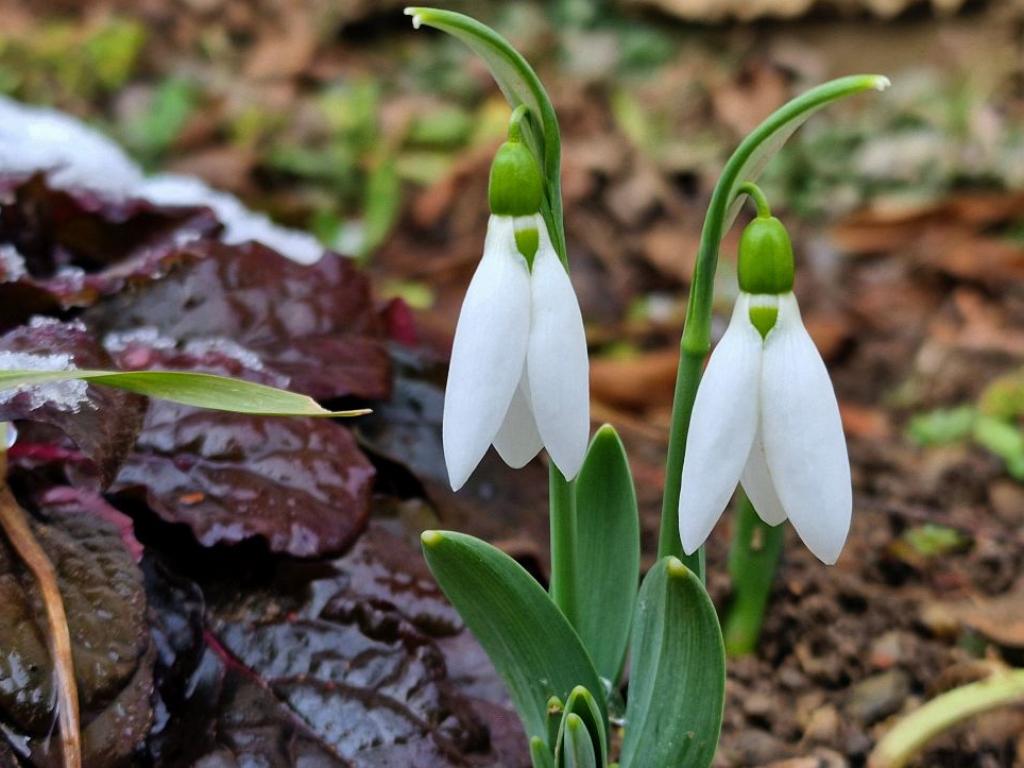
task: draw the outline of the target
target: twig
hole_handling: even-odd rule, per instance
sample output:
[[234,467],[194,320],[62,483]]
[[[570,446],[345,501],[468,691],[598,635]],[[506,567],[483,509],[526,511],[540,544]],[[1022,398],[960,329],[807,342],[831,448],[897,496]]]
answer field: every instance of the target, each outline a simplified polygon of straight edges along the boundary
[[[66,614],[54,567],[31,531],[24,513],[5,484],[0,489],[0,525],[14,549],[37,581],[46,611],[51,654],[53,661],[64,768],[82,768],[78,693],[75,679],[70,636]],[[7,457],[0,450],[0,484],[5,474]]]

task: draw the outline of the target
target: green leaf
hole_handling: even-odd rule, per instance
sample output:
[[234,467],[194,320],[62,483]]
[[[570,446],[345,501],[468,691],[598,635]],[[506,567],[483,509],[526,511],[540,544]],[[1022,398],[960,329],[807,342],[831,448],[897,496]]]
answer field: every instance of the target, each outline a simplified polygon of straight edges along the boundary
[[714,607],[699,578],[675,557],[662,558],[649,572],[640,590],[632,642],[633,663],[626,716],[627,726],[621,754],[622,768],[648,768],[652,766],[685,766],[689,768],[706,768],[713,761],[722,722],[725,684],[725,657],[723,641]]
[[409,7],[404,12],[412,17],[415,28],[424,25],[438,29],[458,38],[484,59],[497,83],[513,109],[524,103],[530,109],[530,120],[525,127],[526,142],[537,158],[545,176],[545,198],[541,211],[549,230],[552,242],[563,263],[567,265],[561,194],[560,169],[560,137],[556,113],[541,82],[530,65],[510,43],[489,27],[466,15],[429,7]]
[[332,412],[323,408],[310,397],[260,384],[211,374],[190,372],[149,370],[143,371],[111,371],[74,369],[65,371],[14,370],[0,371],[0,391],[14,389],[53,382],[79,379],[106,386],[196,407],[256,415],[333,417],[362,415],[370,411],[366,409]]
[[771,593],[773,580],[784,543],[785,525],[770,526],[761,520],[749,499],[744,493],[733,516],[733,537],[729,555],[728,568],[733,588],[733,596],[727,612],[723,629],[727,653],[731,658],[753,653],[756,649],[764,616]]
[[547,745],[544,740],[538,737],[532,737],[530,740],[530,747],[531,761],[533,768],[555,768],[554,761],[551,750]]
[[578,720],[584,725],[588,733],[586,744],[590,754],[596,758],[599,750],[599,765],[603,767],[607,764],[607,743],[605,723],[606,719],[594,698],[588,690],[582,686],[577,686],[571,693],[565,705],[564,715],[556,738],[555,761],[557,768],[570,765],[569,756],[577,752],[577,748],[567,744],[569,733],[567,727],[572,717]]
[[914,442],[922,446],[942,445],[960,441],[971,435],[978,412],[971,406],[966,405],[950,409],[940,409],[916,415],[912,418],[907,428],[907,435]]
[[385,156],[375,167],[368,177],[365,194],[364,221],[364,236],[359,258],[366,260],[385,241],[397,218],[401,200],[399,180],[396,171],[394,158]]
[[596,758],[591,736],[582,718],[572,713],[567,712],[562,745],[559,754],[561,761],[555,764],[557,768],[597,768],[598,764]]
[[1005,461],[1008,471],[1015,479],[1024,480],[1024,433],[1017,426],[989,416],[979,416],[975,422],[973,436],[975,441]]
[[473,537],[449,531],[426,531],[421,536],[425,558],[438,583],[487,654],[505,683],[528,736],[540,738],[550,747],[548,731],[548,703],[553,695],[565,700],[577,685],[585,687],[595,698],[603,722],[607,719],[600,679],[577,634],[540,585],[510,557],[487,543]]
[[577,630],[601,677],[613,685],[619,678],[628,645],[632,618],[639,580],[640,535],[637,503],[632,476],[624,446],[613,427],[605,424],[595,433],[576,483],[577,531]]

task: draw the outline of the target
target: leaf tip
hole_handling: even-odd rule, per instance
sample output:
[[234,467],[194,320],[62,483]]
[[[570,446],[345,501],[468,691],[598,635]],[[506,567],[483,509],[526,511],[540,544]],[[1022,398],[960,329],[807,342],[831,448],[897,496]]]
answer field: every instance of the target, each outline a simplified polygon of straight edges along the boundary
[[578,732],[586,726],[582,718],[578,715],[574,713],[569,713],[566,717],[566,726],[570,731]]
[[670,556],[668,559],[667,569],[670,577],[681,578],[687,577],[690,571],[684,563],[678,558]]
[[875,91],[876,90],[882,92],[891,86],[891,80],[887,76],[881,75],[877,75],[873,77]]
[[412,17],[412,22],[413,28],[417,30],[420,29],[422,22],[422,16],[418,7],[406,7],[403,11],[404,14]]
[[421,543],[426,548],[435,548],[443,542],[443,536],[442,532],[434,530],[428,530],[421,533]]
[[373,413],[373,410],[369,408],[362,408],[358,409],[353,409],[324,413],[332,417],[355,417],[368,415]]

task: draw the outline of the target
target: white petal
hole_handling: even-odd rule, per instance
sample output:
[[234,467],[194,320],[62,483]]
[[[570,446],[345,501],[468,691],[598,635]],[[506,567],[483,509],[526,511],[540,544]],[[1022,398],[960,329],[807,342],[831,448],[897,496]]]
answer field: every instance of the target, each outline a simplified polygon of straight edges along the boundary
[[777,492],[788,517],[807,546],[823,563],[832,564],[838,557],[848,534],[852,512],[852,494],[850,468],[837,400],[823,361],[802,323],[795,297],[789,294],[781,297],[778,321],[766,339],[762,375],[762,419],[766,459]]
[[680,534],[684,550],[689,554],[702,545],[733,494],[750,452],[758,422],[758,388],[761,367],[762,339],[749,320],[747,295],[742,294],[736,303],[730,324],[711,357],[698,389],[688,432],[679,506]]
[[502,425],[494,441],[494,447],[506,464],[517,469],[523,467],[537,455],[542,447],[542,441],[536,426],[528,392],[528,384],[525,375],[517,388]]
[[493,215],[489,223],[483,257],[469,286],[456,329],[445,397],[443,421],[443,442],[445,459],[452,487],[456,491],[464,484],[498,433],[523,373],[530,325],[530,277],[525,261],[515,247],[512,219]]
[[531,326],[527,359],[527,370],[531,397],[536,424],[551,459],[566,478],[571,479],[579,472],[587,448],[590,427],[589,404],[589,365],[584,327],[577,299],[568,275],[551,245],[544,224],[540,222],[540,244],[534,261],[531,282]]
[[760,518],[768,525],[775,526],[785,521],[786,515],[775,489],[766,460],[763,439],[763,431],[759,428],[751,448],[750,454],[740,480],[742,486]]

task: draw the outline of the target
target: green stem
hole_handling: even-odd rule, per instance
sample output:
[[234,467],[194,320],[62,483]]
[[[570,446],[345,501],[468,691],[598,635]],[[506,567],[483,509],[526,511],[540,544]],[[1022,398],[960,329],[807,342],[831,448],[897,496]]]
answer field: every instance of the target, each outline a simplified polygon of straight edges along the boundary
[[574,484],[563,476],[553,462],[549,462],[549,491],[551,568],[550,593],[553,600],[572,625],[576,625],[576,515],[574,492]]
[[705,353],[692,354],[682,347],[674,394],[667,461],[667,468],[658,546],[658,559],[668,556],[677,557],[703,580],[705,576],[703,547],[691,556],[685,555],[682,549],[678,526],[678,507],[681,484],[681,472],[689,423],[703,364]]
[[756,650],[765,612],[771,592],[773,579],[784,544],[784,526],[768,526],[761,520],[750,501],[744,495],[734,515],[734,530],[728,565],[733,587],[733,598],[728,610],[723,629],[727,654],[732,657],[750,654]]
[[934,737],[972,716],[994,708],[1024,701],[1024,670],[1015,670],[1010,672],[997,672],[984,680],[955,689],[940,695],[903,719],[877,744],[868,761],[869,768],[902,768]]

